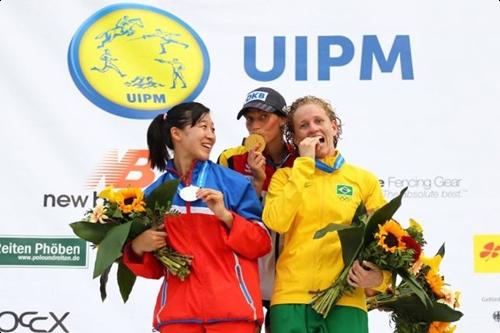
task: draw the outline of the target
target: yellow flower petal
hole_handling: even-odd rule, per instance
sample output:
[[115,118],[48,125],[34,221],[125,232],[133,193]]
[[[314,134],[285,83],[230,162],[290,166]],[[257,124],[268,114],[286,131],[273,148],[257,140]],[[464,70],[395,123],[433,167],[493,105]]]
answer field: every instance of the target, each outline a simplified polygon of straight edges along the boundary
[[413,219],[410,218],[409,224],[410,222],[410,228],[414,228],[416,230],[421,233],[422,231],[423,233],[423,229],[422,227],[418,222]]
[[115,193],[111,184],[110,186],[108,186],[103,190],[100,192],[98,196],[103,199],[105,199],[111,202],[116,202]]
[[451,324],[447,322],[432,322],[429,328],[428,333],[453,333],[456,328],[456,326]]
[[439,268],[442,258],[440,255],[437,255],[431,258],[426,257],[422,257],[423,264],[429,266],[434,273],[435,273],[439,272]]
[[453,307],[454,308],[459,308],[460,306],[460,302],[461,292],[459,291],[455,291],[455,303]]

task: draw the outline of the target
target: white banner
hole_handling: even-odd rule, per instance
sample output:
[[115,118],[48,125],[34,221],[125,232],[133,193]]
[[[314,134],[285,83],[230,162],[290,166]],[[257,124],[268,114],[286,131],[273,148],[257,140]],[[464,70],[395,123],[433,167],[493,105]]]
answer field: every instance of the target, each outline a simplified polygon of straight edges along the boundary
[[[120,5],[112,1],[0,0],[0,20],[1,172],[4,178],[2,221],[0,229],[0,332],[149,332],[159,281],[138,280],[128,303],[123,305],[114,280],[109,282],[108,299],[102,304],[98,291],[99,281],[91,279],[95,251],[75,238],[68,224],[81,218],[93,205],[96,194],[105,184],[135,181],[134,185],[145,186],[155,177],[146,167],[146,130],[153,116],[180,102],[195,99],[211,108],[218,140],[211,156],[214,160],[223,149],[239,144],[246,131],[243,120],[235,120],[247,92],[260,86],[270,86],[283,93],[289,105],[296,98],[311,94],[331,100],[344,124],[340,149],[347,160],[379,175],[387,198],[393,198],[406,185],[410,188],[396,217],[404,224],[411,217],[422,223],[427,240],[426,254],[433,255],[445,241],[447,251],[440,269],[452,288],[460,290],[463,316],[455,332],[500,332],[500,230],[496,205],[499,201],[500,163],[498,125],[500,121],[500,42],[500,1],[421,1],[417,3],[358,1],[214,1],[139,1]],[[370,312],[370,332],[392,332],[387,313]]]

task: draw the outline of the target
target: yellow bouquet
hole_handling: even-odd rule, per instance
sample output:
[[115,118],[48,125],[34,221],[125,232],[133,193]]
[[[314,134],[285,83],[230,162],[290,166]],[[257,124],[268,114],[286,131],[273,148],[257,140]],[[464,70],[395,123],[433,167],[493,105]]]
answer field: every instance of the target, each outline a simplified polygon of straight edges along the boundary
[[[93,278],[100,277],[100,288],[101,298],[104,302],[107,295],[106,290],[106,285],[111,268],[114,263],[118,263],[117,278],[119,287],[123,302],[127,301],[137,277],[122,263],[122,253],[124,245],[149,228],[157,228],[162,224],[166,216],[179,214],[171,208],[172,199],[176,191],[178,184],[178,180],[172,180],[164,183],[155,189],[145,198],[142,190],[138,188],[115,189],[111,186],[104,189],[100,194],[96,206],[85,214],[83,220],[69,224],[77,236],[92,243],[97,250],[93,274]],[[183,280],[189,275],[192,257],[178,253],[169,247],[164,247],[154,252],[154,256],[160,261],[169,272]]]

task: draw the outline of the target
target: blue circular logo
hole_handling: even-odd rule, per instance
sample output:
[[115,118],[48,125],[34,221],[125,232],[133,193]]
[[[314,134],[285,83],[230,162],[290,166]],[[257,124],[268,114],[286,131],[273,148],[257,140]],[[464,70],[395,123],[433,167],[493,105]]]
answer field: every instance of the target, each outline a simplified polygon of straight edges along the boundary
[[127,118],[142,119],[150,119],[161,113],[165,112],[175,105],[187,101],[193,101],[202,91],[208,79],[210,68],[208,52],[202,40],[194,30],[179,18],[158,8],[136,4],[118,4],[103,8],[86,20],[76,32],[70,43],[68,54],[69,69],[73,80],[81,93],[97,106],[110,113]]

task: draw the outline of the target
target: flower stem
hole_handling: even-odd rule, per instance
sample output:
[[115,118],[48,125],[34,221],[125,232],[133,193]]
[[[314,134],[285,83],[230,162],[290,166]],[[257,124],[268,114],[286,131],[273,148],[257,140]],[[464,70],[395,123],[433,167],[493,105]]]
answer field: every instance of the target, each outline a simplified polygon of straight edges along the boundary
[[332,307],[345,292],[351,289],[350,285],[347,282],[348,269],[344,269],[341,274],[337,279],[330,287],[325,290],[317,292],[313,299],[311,303],[314,310],[325,318],[327,317]]
[[193,256],[184,255],[179,253],[172,249],[167,247],[164,247],[154,252],[154,255],[163,265],[170,273],[176,276],[183,281],[185,280],[190,273],[190,268],[192,261]]

